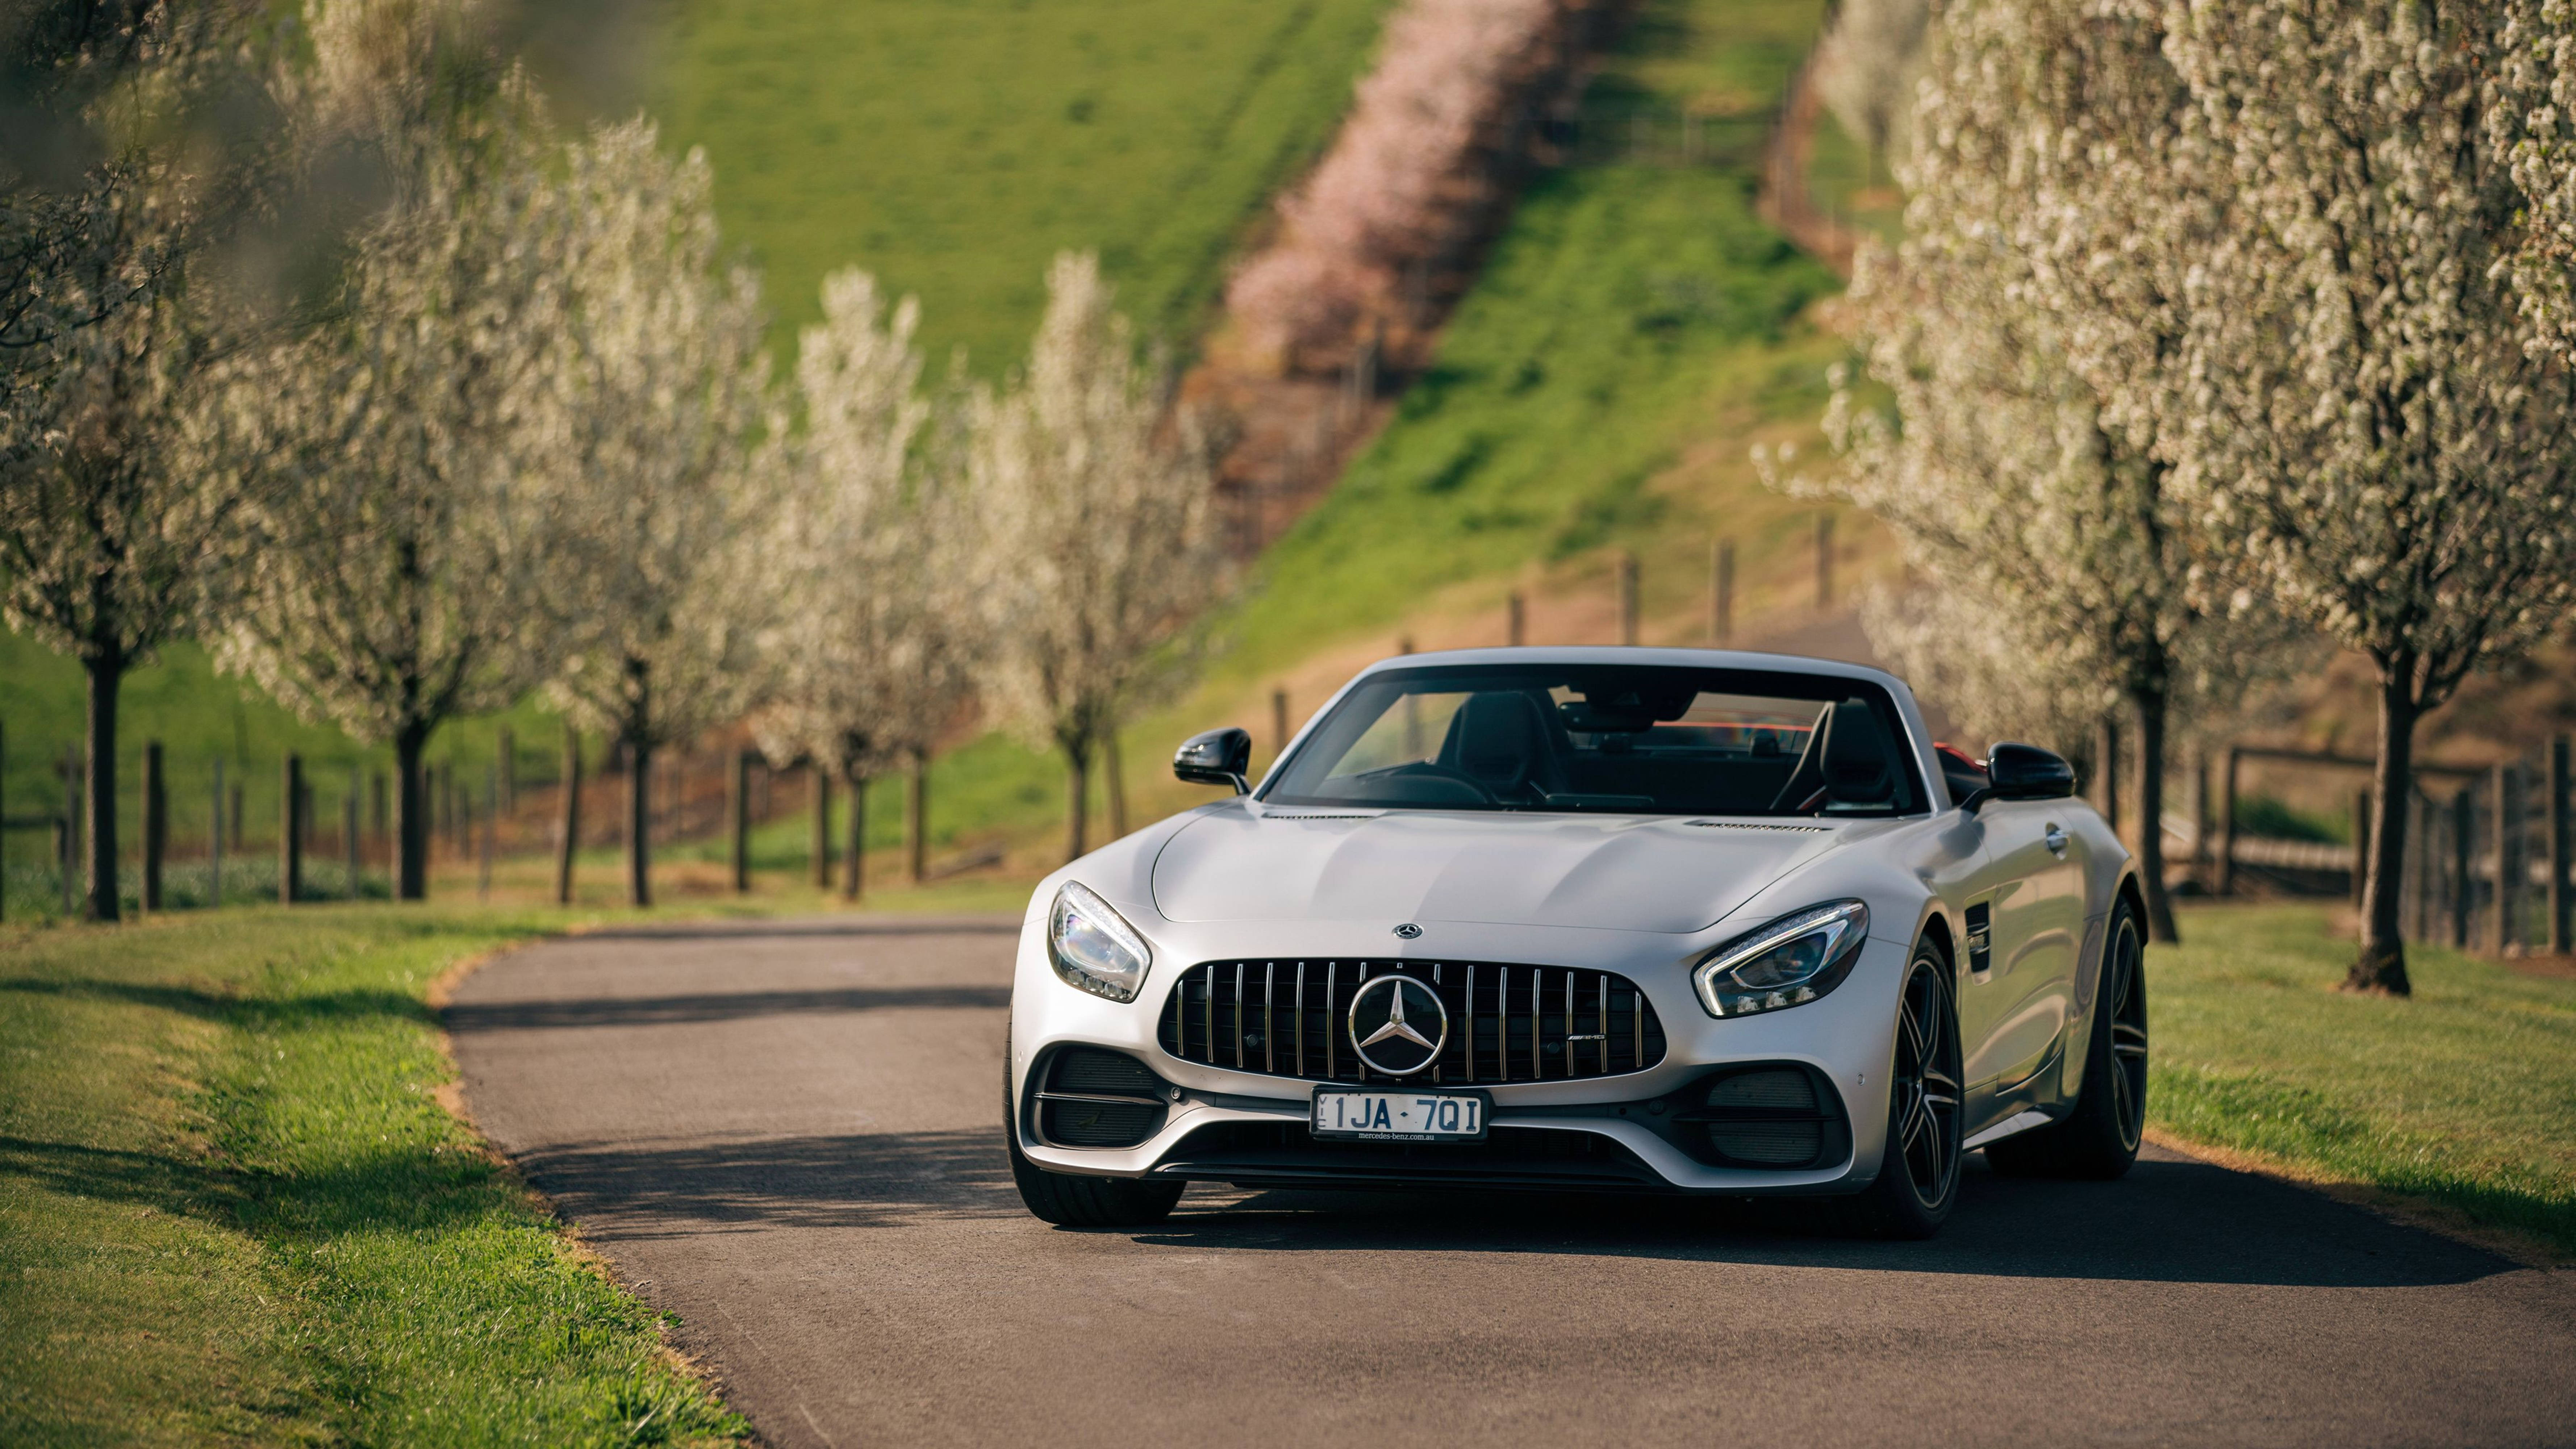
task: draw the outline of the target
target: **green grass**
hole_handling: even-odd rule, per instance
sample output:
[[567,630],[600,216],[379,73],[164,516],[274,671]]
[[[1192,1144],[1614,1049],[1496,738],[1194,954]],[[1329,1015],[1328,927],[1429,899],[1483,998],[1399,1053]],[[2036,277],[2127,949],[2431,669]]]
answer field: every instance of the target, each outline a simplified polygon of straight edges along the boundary
[[2411,1001],[2338,992],[2353,946],[2327,936],[2325,911],[2311,907],[2216,906],[2183,913],[2184,945],[2151,950],[2149,974],[2155,1064],[2150,1091],[2152,1124],[2183,1138],[2257,1156],[2306,1175],[2387,1191],[2547,1245],[2559,1255],[2576,1254],[2576,980],[2527,978],[2497,963],[2438,948],[2410,946]]
[[894,291],[923,299],[922,340],[940,367],[957,346],[989,377],[1021,357],[1042,306],[1044,266],[1058,249],[1095,249],[1137,325],[1184,348],[1193,341],[1243,233],[1262,218],[1271,195],[1327,141],[1372,46],[1387,0],[698,0],[682,0],[663,34],[654,108],[674,144],[704,146],[714,167],[721,219],[761,264],[782,341],[819,314],[818,283],[832,269],[863,265]]
[[562,924],[560,917],[372,907],[237,912],[127,927],[16,934],[0,946],[0,1442],[16,1445],[248,1443],[624,1445],[737,1438],[745,1427],[668,1358],[654,1314],[587,1267],[545,1211],[432,1096],[452,1076],[422,992],[453,961]]

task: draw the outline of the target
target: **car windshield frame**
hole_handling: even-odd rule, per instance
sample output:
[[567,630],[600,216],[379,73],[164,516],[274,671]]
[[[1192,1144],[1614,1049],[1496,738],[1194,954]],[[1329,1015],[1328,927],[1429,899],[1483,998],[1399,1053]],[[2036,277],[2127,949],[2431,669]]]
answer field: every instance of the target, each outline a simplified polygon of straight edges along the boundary
[[[1252,797],[1265,808],[1826,819],[1899,818],[1929,814],[1937,808],[1919,761],[1912,725],[1891,691],[1874,680],[1834,673],[1619,661],[1535,661],[1426,664],[1385,669],[1366,675],[1341,695],[1264,777]],[[1812,705],[1817,711],[1808,724],[1781,723],[1781,734],[1801,737],[1788,754],[1730,756],[1720,744],[1669,755],[1671,770],[1758,760],[1784,781],[1768,807],[1570,788],[1573,772],[1611,773],[1627,765],[1631,782],[1666,750],[1634,748],[1658,726],[1678,725],[1694,704],[1711,696],[1772,704]],[[1410,724],[1396,764],[1353,772],[1343,766],[1401,708],[1404,696],[1468,699],[1514,694],[1539,703],[1542,689],[1553,703],[1528,718],[1523,730],[1547,729],[1549,743],[1528,748],[1570,781],[1562,792],[1531,782],[1518,798],[1506,798],[1465,770],[1471,759],[1442,763],[1454,743],[1444,738],[1425,756]],[[1780,808],[1789,781],[1825,764],[1831,719],[1874,736],[1888,768],[1885,803],[1834,800],[1818,776],[1816,794],[1795,807]],[[1602,700],[1620,676],[1635,676],[1633,698],[1660,697],[1661,707],[1638,705],[1625,715],[1604,715]],[[1331,780],[1400,775],[1402,783],[1373,782],[1359,793],[1316,788]],[[1453,729],[1446,720],[1423,724],[1424,736],[1441,739]],[[1747,772],[1739,787],[1759,791],[1762,783]],[[1591,731],[1574,727],[1587,718],[1609,726]],[[1856,704],[1869,718],[1862,721],[1843,712]],[[1604,742],[1627,735],[1630,745],[1613,749]],[[1443,796],[1411,800],[1387,791]],[[1464,789],[1433,779],[1458,776]],[[1530,708],[1505,702],[1505,712]]]

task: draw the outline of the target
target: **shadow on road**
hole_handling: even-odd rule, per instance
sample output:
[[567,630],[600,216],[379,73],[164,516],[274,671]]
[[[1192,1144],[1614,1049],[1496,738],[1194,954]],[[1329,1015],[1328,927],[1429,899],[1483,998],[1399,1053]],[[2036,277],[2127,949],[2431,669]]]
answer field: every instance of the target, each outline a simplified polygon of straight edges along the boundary
[[708,1223],[804,1227],[895,1227],[935,1218],[976,1217],[1022,1212],[994,1128],[939,1132],[762,1138],[656,1146],[627,1143],[559,1148],[528,1155],[521,1163],[531,1181],[584,1221],[587,1234],[606,1241],[702,1232]]
[[861,987],[528,1001],[473,1001],[450,1004],[443,1013],[443,1022],[451,1032],[662,1025],[736,1020],[770,1015],[915,1009],[1003,1010],[1009,1005],[1009,986],[934,985],[929,986]]
[[703,922],[622,925],[584,932],[567,939],[573,942],[628,940],[649,941],[741,939],[811,939],[956,935],[1017,935],[1023,923],[1017,915],[982,915],[970,916],[875,917],[834,920]]
[[[1957,1212],[1939,1238],[1927,1243],[1858,1242],[1825,1233],[1811,1203],[1546,1194],[1254,1192],[1197,1186],[1168,1224],[1124,1235],[1145,1246],[1245,1252],[1357,1251],[1530,1253],[2066,1279],[2348,1287],[2452,1285],[2515,1270],[2505,1259],[2284,1184],[2188,1160],[2145,1160],[2117,1184],[2005,1180],[1973,1164]],[[610,1240],[689,1233],[716,1224],[902,1229],[946,1219],[1023,1216],[994,1128],[956,1131],[773,1138],[653,1147],[621,1144],[553,1150],[526,1160],[531,1178]]]
[[1514,1252],[1630,1256],[1856,1269],[2123,1281],[2353,1287],[2453,1285],[2517,1269],[2505,1259],[2282,1183],[2188,1160],[2144,1160],[2116,1183],[2035,1182],[1997,1177],[1972,1158],[1958,1207],[1939,1237],[1925,1243],[1891,1243],[1833,1237],[1810,1202],[1771,1200],[1375,1195],[1263,1192],[1229,1205],[1184,1212],[1138,1241],[1200,1249]]

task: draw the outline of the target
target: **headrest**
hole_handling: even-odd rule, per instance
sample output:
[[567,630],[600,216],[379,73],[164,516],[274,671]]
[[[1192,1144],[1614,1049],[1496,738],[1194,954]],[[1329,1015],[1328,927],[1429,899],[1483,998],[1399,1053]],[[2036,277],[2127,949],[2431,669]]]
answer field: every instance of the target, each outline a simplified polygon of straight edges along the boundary
[[1886,802],[1893,794],[1892,748],[1877,715],[1864,702],[1847,701],[1834,704],[1821,764],[1825,788],[1831,800],[1848,804],[1877,804]]
[[1455,739],[1456,767],[1489,789],[1501,791],[1516,789],[1528,779],[1545,744],[1545,726],[1534,700],[1522,693],[1498,691],[1473,694],[1460,708]]

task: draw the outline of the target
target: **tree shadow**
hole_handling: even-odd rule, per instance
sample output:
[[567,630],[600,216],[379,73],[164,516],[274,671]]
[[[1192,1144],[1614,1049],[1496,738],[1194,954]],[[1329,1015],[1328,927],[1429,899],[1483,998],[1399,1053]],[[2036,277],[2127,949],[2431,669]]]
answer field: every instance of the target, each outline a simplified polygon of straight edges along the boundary
[[473,1001],[450,1003],[442,1018],[452,1032],[636,1026],[726,1021],[772,1015],[912,1009],[1003,1010],[1009,1005],[1010,986],[939,985],[702,993],[650,997],[523,1001]]
[[19,978],[0,979],[0,991],[67,999],[82,999],[145,1006],[232,1026],[271,1030],[371,1016],[388,1016],[434,1025],[432,1010],[417,995],[385,989],[354,989],[274,997],[230,994],[205,988],[158,983],[110,981],[79,977]]
[[[568,944],[597,941],[670,941],[726,939],[818,939],[959,935],[1018,935],[1023,922],[1019,915],[974,915],[780,921],[641,923],[595,929],[567,938]],[[561,950],[564,943],[554,943],[550,949]]]
[[884,1228],[950,1218],[1021,1214],[997,1128],[937,1132],[757,1138],[669,1144],[571,1144],[523,1154],[517,1159],[530,1182],[584,1221],[586,1235],[605,1241],[688,1235],[710,1224],[789,1227]]

